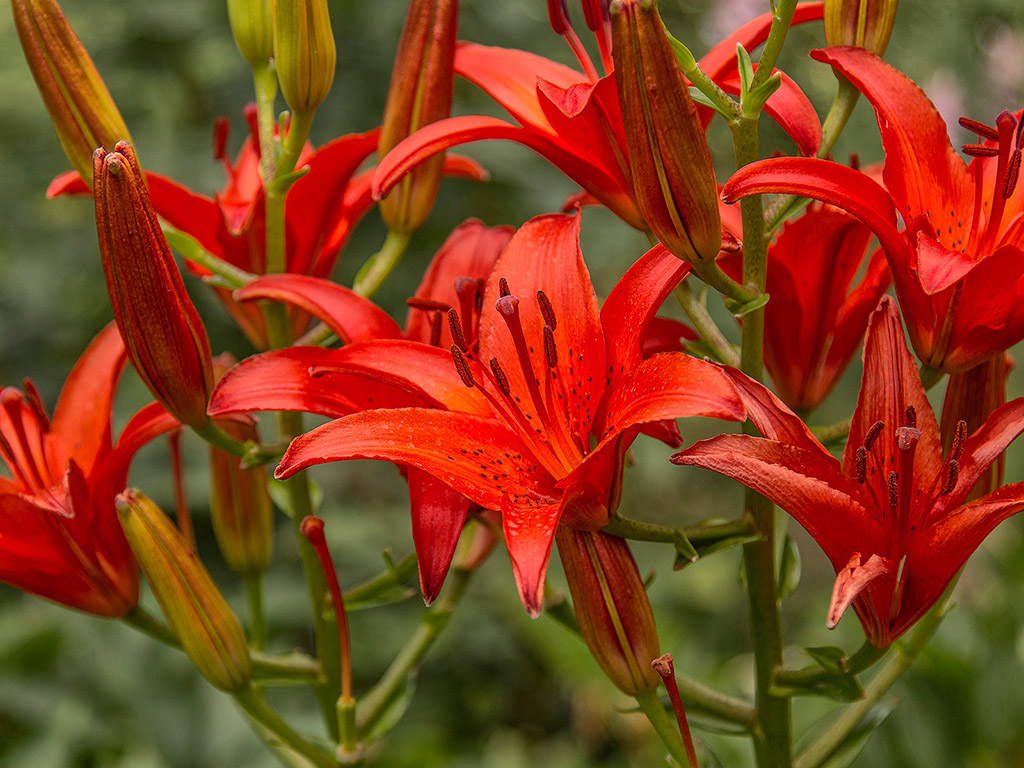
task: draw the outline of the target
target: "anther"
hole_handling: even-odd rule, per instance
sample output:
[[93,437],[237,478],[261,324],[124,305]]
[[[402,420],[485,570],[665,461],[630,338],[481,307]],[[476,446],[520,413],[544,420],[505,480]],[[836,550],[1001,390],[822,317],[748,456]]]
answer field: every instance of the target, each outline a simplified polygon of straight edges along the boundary
[[864,441],[864,446],[865,450],[870,451],[873,445],[873,444],[884,427],[884,422],[880,420],[874,423],[867,431]]
[[511,292],[510,292],[507,280],[503,276],[499,280],[499,296],[502,297],[509,296]]
[[434,312],[431,318],[430,345],[434,347],[439,347],[441,338],[442,328],[442,314],[439,312]]
[[449,327],[454,344],[459,348],[461,352],[468,352],[469,348],[464,334],[462,324],[457,311],[453,308],[448,310],[447,314]]
[[916,428],[917,424],[916,410],[913,405],[908,405],[905,410],[905,416],[906,426]]
[[860,170],[861,162],[859,154],[853,151],[850,155],[848,165],[853,170]]
[[867,452],[864,447],[860,447],[856,450],[855,457],[855,479],[857,483],[863,484],[866,480],[866,472]]
[[409,297],[406,301],[407,306],[414,309],[419,309],[425,311],[437,311],[446,312],[451,309],[451,305],[445,302],[427,298],[415,297]]
[[958,461],[954,459],[949,462],[949,473],[940,495],[948,495],[957,484],[959,472],[959,465]]
[[961,117],[958,122],[961,127],[982,137],[992,140],[998,140],[998,132],[990,126],[973,119],[965,117]]
[[1000,154],[1000,149],[996,147],[977,144],[966,144],[962,146],[962,151],[967,155],[973,157],[993,157]]
[[230,130],[230,123],[226,118],[222,117],[215,118],[213,129],[213,159],[218,162],[229,162],[227,152],[227,146]]
[[560,36],[564,35],[569,27],[568,14],[568,10],[566,6],[565,0],[548,0],[548,4],[549,21],[551,26],[555,33]]
[[954,461],[959,459],[963,449],[966,436],[966,421],[962,419],[957,422],[953,442],[949,454],[950,460]]
[[467,360],[461,349],[457,345],[453,344],[450,349],[456,369],[462,381],[466,387],[470,388],[474,387],[475,383]]
[[891,471],[888,476],[888,502],[891,510],[896,511],[899,504],[899,497],[898,476],[895,471]]
[[498,362],[497,358],[493,357],[490,360],[490,366],[496,385],[501,393],[506,397],[510,397],[510,389],[507,376]]
[[477,278],[476,283],[476,291],[474,297],[474,310],[476,315],[480,315],[483,305],[483,297],[485,285],[485,281],[481,278]]
[[1015,148],[1010,157],[1002,193],[1003,199],[1009,199],[1012,195],[1018,180],[1021,163],[1021,149]]
[[553,332],[557,327],[557,320],[552,306],[550,301],[546,295],[542,290],[537,290],[537,297],[540,311],[546,325],[550,327]]
[[551,326],[545,325],[543,329],[544,347],[545,358],[549,367],[554,369],[557,365],[557,351]]

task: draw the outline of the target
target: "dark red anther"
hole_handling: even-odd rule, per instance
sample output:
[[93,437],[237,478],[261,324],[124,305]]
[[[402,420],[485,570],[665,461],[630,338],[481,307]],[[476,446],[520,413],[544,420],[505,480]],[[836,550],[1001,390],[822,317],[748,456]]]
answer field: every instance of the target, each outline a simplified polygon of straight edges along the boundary
[[894,511],[898,509],[899,501],[899,495],[898,476],[895,471],[891,471],[888,476],[888,501],[890,509]]
[[434,312],[431,318],[430,345],[434,347],[439,347],[442,333],[442,314],[439,312]]
[[507,280],[503,276],[499,280],[499,296],[504,297],[510,295],[510,292]]
[[962,146],[962,151],[967,155],[973,157],[993,157],[1000,154],[999,147],[976,144],[966,144]]
[[917,424],[916,410],[913,405],[908,405],[905,410],[905,416],[906,426],[916,428]]
[[258,109],[256,103],[249,103],[243,110],[244,117],[248,125],[252,142],[258,157],[261,157],[261,152],[262,148],[259,136],[258,117]]
[[501,393],[506,397],[510,397],[510,388],[507,376],[501,367],[497,359],[493,357],[490,360],[490,366],[496,385]]
[[565,0],[548,0],[548,9],[550,25],[556,34],[560,36],[564,35],[570,26],[568,11]]
[[475,384],[468,361],[462,351],[457,345],[453,344],[450,349],[456,369],[462,381],[466,387],[471,388],[475,386]]
[[849,158],[849,167],[853,170],[860,170],[861,163],[860,158],[858,153],[852,152]]
[[446,312],[451,309],[451,305],[445,302],[427,298],[411,297],[406,300],[407,306],[414,309],[419,309],[425,311],[437,311]]
[[973,119],[965,117],[961,117],[958,122],[960,126],[969,131],[975,133],[980,137],[986,138],[994,141],[998,139],[998,132],[990,126]]
[[469,347],[464,336],[462,323],[456,310],[453,308],[448,310],[447,314],[449,327],[454,344],[464,353],[469,351]]
[[219,117],[214,120],[213,129],[213,159],[218,162],[230,162],[227,152],[227,144],[230,132],[230,123],[225,117]]
[[872,424],[865,436],[864,445],[865,450],[870,451],[874,442],[884,427],[884,422],[880,420]]
[[954,437],[949,454],[950,460],[954,461],[959,459],[963,449],[966,436],[966,421],[962,419],[957,422]]
[[537,297],[540,310],[543,318],[546,325],[550,327],[553,332],[557,327],[557,320],[552,306],[550,301],[546,295],[542,290],[538,290]]
[[1018,180],[1021,163],[1021,149],[1015,148],[1010,157],[1009,161],[1002,193],[1003,199],[1008,199],[1012,196]]
[[855,479],[857,483],[863,484],[866,480],[866,473],[867,451],[863,446],[857,449],[855,456]]
[[608,0],[582,0],[582,4],[586,26],[592,31],[596,31],[609,21]]
[[545,325],[543,329],[544,347],[544,351],[547,364],[551,368],[557,367],[557,350],[552,329],[549,325]]
[[957,460],[951,460],[949,463],[949,473],[940,495],[948,495],[953,490],[957,483],[959,472],[959,465]]
[[482,278],[477,278],[476,283],[476,290],[474,298],[474,310],[476,315],[481,315],[483,304],[483,297],[485,286],[485,280]]

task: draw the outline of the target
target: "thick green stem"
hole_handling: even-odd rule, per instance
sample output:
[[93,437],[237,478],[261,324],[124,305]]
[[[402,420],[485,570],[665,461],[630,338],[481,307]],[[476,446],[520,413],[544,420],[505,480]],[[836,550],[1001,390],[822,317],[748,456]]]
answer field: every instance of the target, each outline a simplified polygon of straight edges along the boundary
[[736,368],[739,364],[739,356],[732,344],[728,341],[720,329],[711,317],[702,301],[695,296],[687,281],[683,281],[674,289],[673,293],[684,312],[704,342],[715,354],[719,361]]
[[424,610],[420,624],[399,652],[378,682],[360,699],[356,721],[358,730],[364,739],[385,713],[394,700],[400,695],[407,683],[409,675],[419,663],[446,626],[469,581],[472,571],[464,568],[454,567],[447,577],[447,583],[441,596],[431,607]]
[[326,751],[309,743],[297,733],[275,712],[268,706],[256,690],[250,687],[235,694],[235,699],[248,716],[262,729],[277,738],[282,745],[306,758],[319,768],[337,768],[338,762]]
[[253,67],[254,85],[257,109],[257,126],[260,148],[260,178],[266,181],[275,178],[277,164],[277,151],[274,133],[275,112],[274,106],[277,90],[277,78],[273,63],[269,62]]
[[257,651],[261,651],[266,647],[267,634],[263,607],[262,578],[260,574],[246,576],[244,580],[249,612],[249,639],[251,648]]
[[663,706],[656,690],[640,693],[635,696],[637,703],[656,731],[675,762],[681,766],[691,766],[691,768],[698,768],[696,764],[690,760],[676,723]]
[[285,217],[285,202],[290,185],[288,179],[294,170],[297,160],[308,137],[313,116],[313,112],[295,112],[292,116],[288,131],[282,142],[281,152],[274,175],[265,186],[266,224],[266,273],[279,273],[287,271]]
[[[745,280],[743,285],[733,280],[723,272],[715,261],[692,264],[693,273],[701,280],[716,291],[742,305],[750,303],[760,298],[763,291],[763,285],[760,291],[752,290],[752,286]],[[746,250],[746,243],[743,244]]]
[[411,234],[389,230],[384,242],[378,252],[374,254],[364,263],[356,277],[353,287],[354,292],[365,297],[370,297],[376,292],[393,270],[404,253],[409,243]]

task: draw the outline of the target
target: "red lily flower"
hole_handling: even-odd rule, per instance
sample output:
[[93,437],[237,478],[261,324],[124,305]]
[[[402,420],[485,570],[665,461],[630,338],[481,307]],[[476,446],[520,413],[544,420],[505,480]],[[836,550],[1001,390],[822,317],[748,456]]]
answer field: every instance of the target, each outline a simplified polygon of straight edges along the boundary
[[[808,412],[814,410],[833,389],[863,338],[870,314],[891,282],[883,254],[875,250],[860,281],[852,285],[867,255],[872,232],[855,218],[835,208],[813,205],[798,218],[787,223],[769,245],[767,291],[772,297],[765,310],[764,360],[780,398],[793,409]],[[722,256],[718,262],[726,273],[739,281],[742,271],[742,254],[738,252]],[[738,207],[728,206],[729,215],[722,219],[727,228],[738,224]]]
[[[475,343],[474,309],[484,281],[513,232],[509,227],[488,228],[474,219],[457,227],[430,264],[411,304],[404,334],[394,320],[368,300],[339,285],[315,278],[288,274],[265,276],[235,293],[238,300],[268,299],[286,302],[321,319],[346,343],[387,340],[397,360],[403,347],[412,342],[446,348],[453,343],[446,312],[457,307],[465,321],[464,336]],[[210,413],[268,410],[296,410],[337,417],[372,408],[416,406],[440,404],[426,393],[415,394],[377,381],[369,388],[365,377],[334,373],[337,351],[314,347],[295,347],[254,356],[229,371],[211,399]],[[413,537],[417,552],[421,591],[428,605],[436,597],[442,586],[464,524],[471,510],[470,501],[427,473],[411,467],[406,471],[410,489]]]
[[743,394],[749,416],[764,436],[724,435],[696,444],[673,457],[672,462],[708,468],[733,478],[775,501],[798,521],[823,549],[838,574],[827,621],[831,629],[852,603],[870,642],[882,649],[905,632],[937,601],[953,577],[996,524],[1024,508],[1024,482],[1006,486],[977,500],[966,503],[968,493],[1012,440],[1024,430],[1024,398],[997,409],[980,429],[967,438],[964,425],[943,460],[937,423],[905,341],[895,303],[886,296],[871,318],[865,347],[862,387],[841,464],[818,442],[803,423],[764,387],[735,371],[728,371]]
[[[613,72],[600,77],[577,40],[573,47],[586,74],[529,52],[459,42],[455,57],[455,72],[484,90],[514,118],[519,126],[497,118],[481,116],[460,116],[438,121],[407,137],[382,159],[373,177],[373,196],[381,198],[411,169],[432,156],[460,144],[487,139],[506,139],[525,145],[547,159],[586,191],[571,200],[602,203],[629,225],[644,231],[648,228],[636,203],[622,117]],[[812,106],[793,81],[783,76],[783,86],[767,103],[766,110],[794,139],[802,152],[813,155],[820,141],[820,125]],[[712,50],[699,62],[703,70],[727,91],[739,93],[739,77],[736,71],[736,44],[743,44],[749,51],[765,41],[772,21],[768,13],[746,24]],[[822,19],[822,3],[800,3],[793,23]],[[608,68],[606,26],[596,29]],[[702,109],[702,119],[706,127],[713,113]]]
[[[885,189],[864,175],[830,161],[781,157],[743,167],[725,186],[724,197],[731,201],[751,193],[778,192],[814,197],[849,211],[873,229],[886,252],[900,304],[918,357],[930,367],[948,372],[965,371],[1024,338],[1024,306],[1019,285],[1024,285],[1024,189],[1015,184],[1023,136],[1018,116],[1003,112],[994,130],[973,121],[962,121],[988,141],[964,149],[975,158],[968,167],[952,149],[943,120],[925,95],[914,83],[873,54],[858,48],[839,47],[811,53],[813,57],[831,65],[860,89],[875,108],[886,157],[883,173]],[[896,227],[897,213],[906,225],[902,233]]]
[[138,597],[138,571],[114,511],[114,497],[124,487],[129,461],[143,444],[159,434],[179,426],[176,420],[155,403],[139,411],[126,425],[115,446],[112,442],[110,421],[114,389],[127,358],[117,329],[112,323],[96,337],[69,374],[51,421],[31,380],[25,382],[25,393],[11,387],[0,390],[0,455],[12,478],[0,477],[0,579],[26,591],[81,610],[103,616],[121,616],[136,605]]
[[619,283],[601,314],[578,243],[579,216],[547,215],[531,220],[518,231],[500,257],[484,291],[478,345],[471,346],[461,333],[458,312],[449,312],[454,338],[450,355],[429,345],[401,342],[354,344],[337,351],[331,361],[332,370],[366,376],[375,388],[381,380],[433,401],[434,406],[369,410],[338,419],[295,439],[284,456],[277,475],[284,478],[315,463],[358,458],[381,459],[421,469],[486,509],[500,510],[508,549],[523,603],[532,616],[541,610],[544,578],[556,527],[561,520],[574,528],[599,529],[618,505],[624,451],[645,424],[692,414],[739,420],[744,410],[730,379],[712,365],[680,353],[659,354],[641,362],[644,327],[683,272],[682,264],[661,247],[647,254]]
[[[292,185],[285,203],[287,272],[324,278],[330,274],[346,241],[363,215],[373,207],[369,171],[357,172],[363,162],[377,150],[379,128],[365,133],[344,135],[315,150],[307,144],[296,164],[309,170]],[[259,170],[259,147],[254,122],[254,108],[247,109],[251,130],[233,164],[227,155],[228,123],[219,120],[214,135],[214,158],[224,166],[228,184],[212,198],[196,193],[160,173],[145,173],[151,198],[158,215],[177,229],[194,237],[207,252],[231,265],[259,276],[266,272],[264,195]],[[268,347],[262,314],[255,305],[244,306],[233,300],[230,290],[216,288],[219,299],[256,347]],[[48,189],[48,196],[90,192],[75,172],[57,177]],[[475,162],[456,156],[446,159],[445,173],[481,180],[486,174]],[[304,313],[294,313],[292,319],[294,332],[301,332],[309,320]],[[190,270],[203,277],[210,272],[191,262],[186,262]]]

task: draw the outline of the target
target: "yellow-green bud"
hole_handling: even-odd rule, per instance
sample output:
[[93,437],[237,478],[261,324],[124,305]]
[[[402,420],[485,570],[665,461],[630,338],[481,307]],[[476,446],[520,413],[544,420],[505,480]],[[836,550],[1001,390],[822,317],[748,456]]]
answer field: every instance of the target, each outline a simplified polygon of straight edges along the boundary
[[228,13],[230,25],[239,50],[251,66],[265,65],[274,54],[273,39],[272,0],[227,0]]
[[57,3],[52,0],[12,0],[15,22],[25,56],[67,157],[85,181],[91,186],[93,173],[93,151],[99,146],[111,151],[119,140],[130,140],[127,127],[90,57],[70,26]]
[[862,47],[879,55],[883,54],[891,36],[898,4],[898,0],[825,0],[824,8],[825,33],[827,45],[850,45]]
[[273,39],[275,64],[283,96],[294,112],[309,112],[315,110],[327,96],[333,80],[336,61],[336,50],[326,0],[273,0]]
[[230,692],[244,689],[252,678],[252,667],[248,645],[241,625],[203,565],[175,526],[153,502],[137,490],[129,489],[117,498],[116,506],[126,538],[168,622],[196,667],[214,686]]

